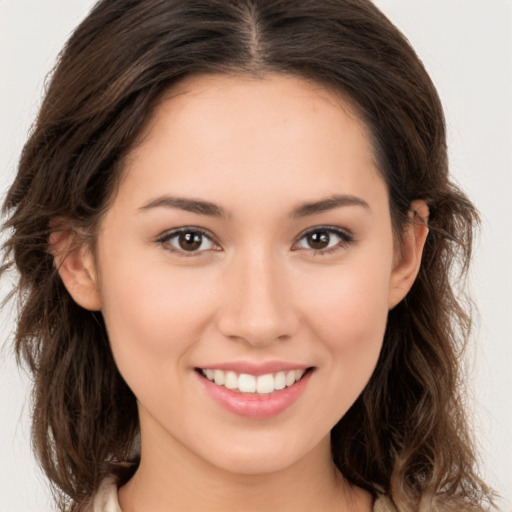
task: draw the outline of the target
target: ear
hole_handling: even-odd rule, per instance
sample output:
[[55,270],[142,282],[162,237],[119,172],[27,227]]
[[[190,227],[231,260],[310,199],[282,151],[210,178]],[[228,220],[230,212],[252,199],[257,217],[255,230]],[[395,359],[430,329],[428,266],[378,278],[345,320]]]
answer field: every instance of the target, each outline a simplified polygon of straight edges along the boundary
[[93,256],[84,240],[70,227],[61,221],[56,221],[51,223],[54,230],[49,237],[50,251],[54,258],[55,265],[64,284],[69,293],[76,303],[86,309],[93,311],[101,310],[101,303],[98,288],[97,275]]
[[389,310],[394,307],[406,296],[413,284],[416,278],[420,268],[422,253],[428,233],[428,222],[429,210],[427,204],[422,200],[416,200],[411,203],[411,209],[409,213],[409,221],[403,234],[403,239],[402,246],[397,248],[390,283],[388,303],[389,301]]

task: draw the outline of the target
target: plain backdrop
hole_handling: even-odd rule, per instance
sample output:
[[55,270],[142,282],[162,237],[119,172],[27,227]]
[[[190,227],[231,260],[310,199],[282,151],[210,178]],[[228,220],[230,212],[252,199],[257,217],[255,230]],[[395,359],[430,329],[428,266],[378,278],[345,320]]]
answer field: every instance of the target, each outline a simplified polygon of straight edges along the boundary
[[[512,0],[376,0],[377,4],[406,35],[424,62],[438,89],[445,108],[448,128],[451,169],[456,181],[461,184],[481,212],[483,222],[475,257],[471,285],[480,313],[469,351],[475,356],[471,374],[471,391],[469,403],[481,452],[482,470],[488,481],[503,495],[502,510],[512,510],[512,291]],[[0,200],[14,175],[17,159],[41,100],[46,77],[54,65],[58,53],[70,33],[93,5],[93,0],[0,0]],[[13,312],[5,308],[0,315],[0,512],[40,512],[53,510],[46,483],[32,456],[30,447],[29,402],[30,381],[26,374],[17,370],[8,341],[13,329]],[[9,283],[6,279],[0,284],[2,294],[8,289]]]

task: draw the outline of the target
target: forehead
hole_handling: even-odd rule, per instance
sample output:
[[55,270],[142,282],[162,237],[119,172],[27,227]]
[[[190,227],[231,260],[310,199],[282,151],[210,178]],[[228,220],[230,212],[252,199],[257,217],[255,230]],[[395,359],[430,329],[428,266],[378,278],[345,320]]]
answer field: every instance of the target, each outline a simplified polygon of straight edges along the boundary
[[318,84],[291,75],[271,74],[259,78],[244,76],[218,75],[202,75],[189,77],[168,91],[153,113],[138,143],[125,160],[124,182],[128,177],[134,193],[153,187],[155,194],[159,187],[178,188],[181,192],[193,195],[199,190],[205,194],[230,190],[240,193],[250,187],[257,191],[270,182],[275,190],[280,188],[285,196],[294,190],[305,194],[313,186],[321,193],[332,192],[333,181],[339,180],[347,188],[362,188],[362,181],[382,180],[374,162],[374,153],[364,124],[350,103],[340,95],[327,90]]

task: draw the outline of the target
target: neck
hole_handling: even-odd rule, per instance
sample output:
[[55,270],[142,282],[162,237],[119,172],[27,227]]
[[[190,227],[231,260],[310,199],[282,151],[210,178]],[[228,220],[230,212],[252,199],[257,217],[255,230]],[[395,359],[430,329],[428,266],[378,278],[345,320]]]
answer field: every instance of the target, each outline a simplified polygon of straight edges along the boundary
[[329,437],[325,439],[309,454],[286,468],[266,473],[243,474],[231,472],[216,466],[198,456],[179,443],[171,440],[165,435],[165,440],[153,431],[147,437],[141,429],[141,460],[139,468],[132,478],[119,492],[119,502],[123,512],[140,512],[148,509],[154,512],[192,510],[207,510],[211,512],[226,512],[237,511],[256,512],[272,510],[282,512],[297,512],[315,510],[345,512],[372,510],[371,497],[365,491],[349,485],[332,463]]

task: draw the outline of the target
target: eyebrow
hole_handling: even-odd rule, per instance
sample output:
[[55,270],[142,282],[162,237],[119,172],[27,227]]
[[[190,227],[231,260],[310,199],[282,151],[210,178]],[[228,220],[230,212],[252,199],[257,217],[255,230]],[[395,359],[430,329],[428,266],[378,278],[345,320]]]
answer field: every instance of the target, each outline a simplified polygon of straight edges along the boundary
[[[144,211],[161,207],[178,209],[202,215],[225,218],[231,217],[222,207],[212,202],[196,199],[164,195],[153,200],[138,209]],[[336,194],[320,200],[301,204],[292,210],[290,217],[295,219],[307,217],[341,207],[352,206],[358,206],[366,209],[370,209],[369,204],[365,201],[357,196],[341,194]]]
[[228,217],[228,216],[224,209],[214,203],[202,200],[178,197],[174,197],[165,195],[157,198],[138,209],[143,211],[160,207],[179,209],[202,215],[218,217]]
[[370,208],[369,204],[361,198],[351,195],[342,195],[338,194],[317,201],[306,203],[300,205],[292,211],[291,216],[293,218],[301,218],[320,213],[341,207],[352,206],[359,206],[369,210]]

